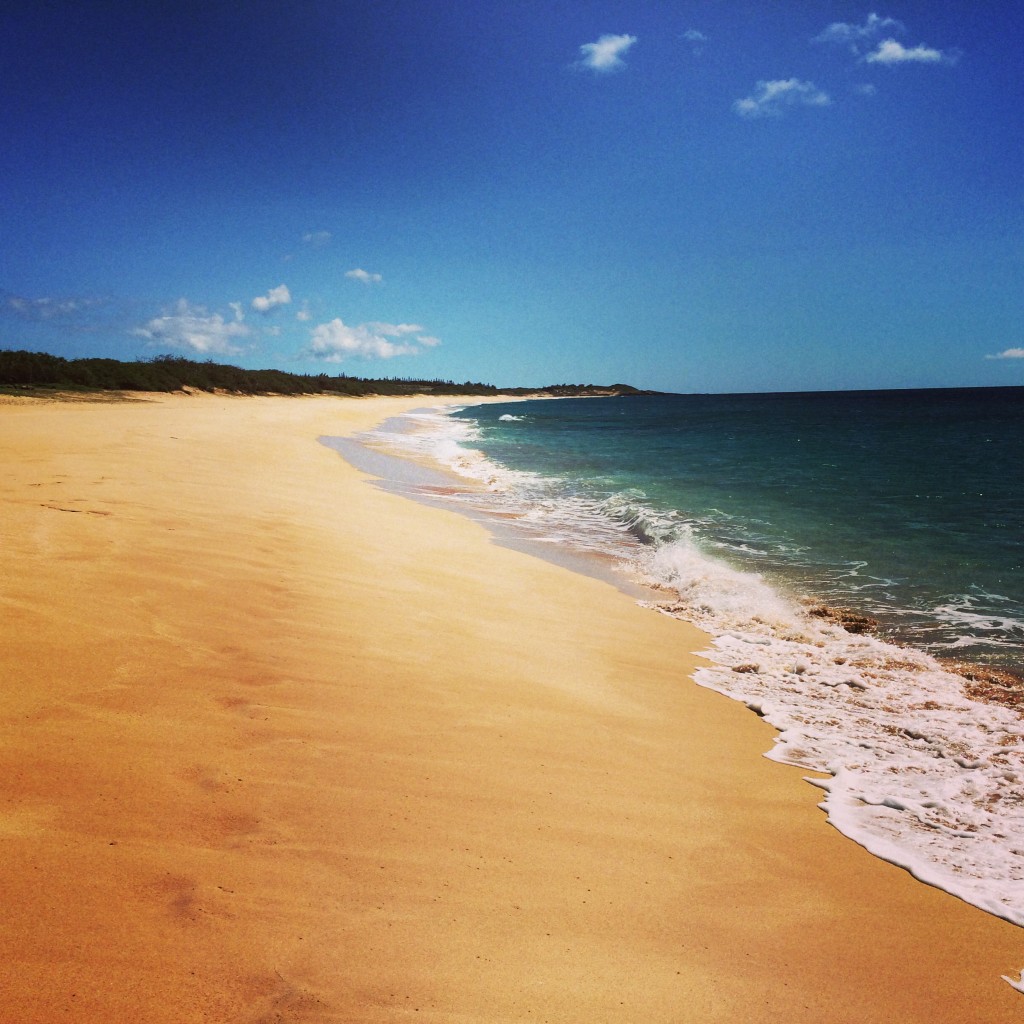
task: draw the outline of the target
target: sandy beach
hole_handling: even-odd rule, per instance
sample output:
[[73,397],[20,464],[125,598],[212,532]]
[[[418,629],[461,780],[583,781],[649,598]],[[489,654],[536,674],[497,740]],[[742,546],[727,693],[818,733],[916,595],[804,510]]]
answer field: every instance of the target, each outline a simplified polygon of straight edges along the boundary
[[16,1022],[514,1022],[1008,1022],[1024,1015],[1024,998],[999,977],[1024,967],[1024,934],[865,853],[828,826],[805,772],[766,761],[773,731],[747,709],[690,681],[704,635],[639,605],[613,587],[494,544],[481,525],[380,490],[316,438],[362,430],[424,399],[250,398],[176,395],[129,402],[20,402],[0,405],[0,514],[2,518],[0,826],[0,1019]]

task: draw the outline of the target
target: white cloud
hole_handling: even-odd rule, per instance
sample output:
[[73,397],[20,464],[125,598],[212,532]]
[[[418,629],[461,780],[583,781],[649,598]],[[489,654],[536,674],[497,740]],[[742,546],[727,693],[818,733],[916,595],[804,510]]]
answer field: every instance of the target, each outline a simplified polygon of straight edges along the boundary
[[439,339],[422,333],[424,329],[416,324],[391,324],[379,322],[370,322],[354,326],[346,325],[339,317],[319,325],[311,331],[311,342],[304,354],[329,362],[339,362],[350,357],[369,359],[389,359],[397,356],[418,354],[425,347],[432,347],[440,343]]
[[385,322],[369,322],[365,326],[381,334],[391,336],[404,336],[412,334],[417,334],[425,330],[422,326],[415,324],[402,323],[400,324],[393,324]]
[[360,268],[356,268],[345,273],[345,277],[368,284],[381,283],[383,279],[381,274],[368,272]]
[[1011,359],[1024,359],[1024,348],[1009,348],[997,354],[986,355],[986,359],[994,360]]
[[754,94],[749,97],[738,100],[733,104],[734,111],[741,116],[748,118],[771,116],[780,116],[784,108],[790,106],[811,106],[820,107],[829,105],[831,100],[828,94],[817,88],[813,83],[793,78],[786,80],[758,81]]
[[154,344],[165,345],[171,348],[200,353],[234,354],[243,351],[235,342],[251,335],[250,329],[239,317],[240,304],[232,304],[236,312],[236,319],[227,322],[219,313],[208,314],[204,307],[191,305],[183,298],[175,305],[173,313],[152,319],[142,327],[133,329],[130,333],[135,336],[144,338]]
[[45,321],[60,318],[68,318],[81,314],[102,304],[101,300],[92,298],[74,298],[58,299],[47,297],[29,299],[23,296],[7,295],[4,305],[7,309],[28,320]]
[[296,312],[296,319],[301,322],[307,322],[312,318],[312,314],[309,310],[305,303],[304,303],[303,307]]
[[950,54],[944,54],[938,50],[921,44],[911,48],[907,48],[897,41],[890,38],[879,43],[877,49],[868,54],[864,59],[866,63],[877,63],[885,65],[894,65],[906,63],[955,63],[958,55]]
[[703,51],[704,46],[708,41],[708,37],[700,31],[695,29],[690,29],[683,33],[682,38],[690,44],[693,55],[700,55]]
[[291,302],[291,296],[286,284],[281,285],[270,289],[266,296],[258,296],[252,299],[251,304],[252,309],[261,313],[266,313],[277,307]]
[[872,13],[867,18],[863,25],[855,25],[850,23],[836,22],[832,23],[821,33],[813,38],[812,42],[819,43],[829,43],[848,44],[856,48],[857,44],[874,36],[884,31],[900,32],[904,31],[904,26],[896,19],[885,17]]
[[601,35],[597,42],[580,45],[581,56],[574,66],[589,69],[599,73],[606,73],[620,70],[626,67],[622,57],[637,41],[637,37],[629,35]]
[[330,241],[332,237],[331,233],[322,229],[321,231],[307,232],[302,236],[302,241],[314,248],[321,248],[327,245]]

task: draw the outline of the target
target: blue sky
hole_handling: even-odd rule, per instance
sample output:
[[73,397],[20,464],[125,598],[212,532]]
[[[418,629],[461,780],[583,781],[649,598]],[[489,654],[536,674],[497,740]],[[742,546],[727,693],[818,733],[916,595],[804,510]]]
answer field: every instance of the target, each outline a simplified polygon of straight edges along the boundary
[[1024,17],[1018,4],[786,2],[446,2],[415,0],[147,4],[81,1],[7,5],[0,40],[0,347],[135,359],[168,352],[296,372],[482,380],[500,385],[622,381],[672,391],[746,391],[1024,384]]

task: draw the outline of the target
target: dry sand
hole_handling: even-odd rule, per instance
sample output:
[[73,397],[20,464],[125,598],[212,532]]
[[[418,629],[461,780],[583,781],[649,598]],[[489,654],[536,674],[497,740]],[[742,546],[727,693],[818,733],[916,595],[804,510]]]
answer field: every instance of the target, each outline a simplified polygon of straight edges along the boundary
[[700,633],[639,607],[608,585],[493,545],[481,526],[378,490],[315,438],[349,433],[422,401],[178,396],[131,404],[25,404],[0,407],[0,511],[3,539],[0,597],[0,903],[0,1020],[15,1022],[588,1022],[1007,1022],[1024,1016],[1024,998],[998,977],[1024,965],[1024,934],[864,853],[828,827],[802,772],[765,761],[772,731],[746,709],[689,681]]

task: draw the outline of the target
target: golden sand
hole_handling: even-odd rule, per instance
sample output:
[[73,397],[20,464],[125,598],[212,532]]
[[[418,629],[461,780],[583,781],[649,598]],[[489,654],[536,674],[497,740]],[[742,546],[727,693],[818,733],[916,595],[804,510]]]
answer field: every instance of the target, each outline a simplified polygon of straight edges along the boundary
[[177,396],[136,403],[7,404],[0,408],[0,715],[0,1020],[15,1022],[543,1022],[1005,1022],[1022,1018],[1024,999],[998,977],[1024,965],[1022,931],[913,880],[829,829],[803,773],[765,760],[772,730],[744,708],[689,681],[702,634],[639,606],[610,586],[494,545],[479,525],[375,489],[316,437],[349,434],[423,400]]

